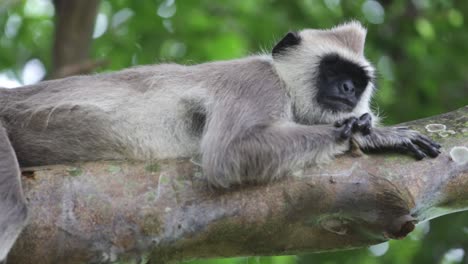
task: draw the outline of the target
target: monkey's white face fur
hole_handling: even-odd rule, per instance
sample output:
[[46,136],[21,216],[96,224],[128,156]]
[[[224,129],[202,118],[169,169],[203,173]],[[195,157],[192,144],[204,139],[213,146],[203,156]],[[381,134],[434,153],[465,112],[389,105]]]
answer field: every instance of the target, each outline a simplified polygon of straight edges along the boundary
[[[367,86],[362,94],[358,103],[351,112],[333,112],[322,107],[318,103],[316,98],[318,87],[312,87],[318,74],[318,66],[322,57],[328,54],[336,54],[342,58],[358,65],[367,72],[371,80],[374,76],[374,68],[364,56],[364,48],[366,33],[366,29],[358,22],[353,21],[333,28],[328,30],[320,30],[308,29],[298,32],[301,41],[299,44],[292,47],[288,50],[286,55],[274,56],[273,60],[273,64],[278,74],[285,84],[294,102],[295,106],[296,115],[307,121],[314,123],[329,123],[353,116],[359,116],[365,113],[370,113],[369,104],[373,93],[374,87],[372,81],[368,82]],[[378,120],[374,115],[373,122]]]

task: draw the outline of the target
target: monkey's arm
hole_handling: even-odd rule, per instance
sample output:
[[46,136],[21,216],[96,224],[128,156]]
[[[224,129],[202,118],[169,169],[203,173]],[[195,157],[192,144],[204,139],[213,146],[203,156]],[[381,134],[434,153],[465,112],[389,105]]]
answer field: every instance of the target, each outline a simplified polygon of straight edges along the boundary
[[370,134],[365,136],[359,133],[353,134],[353,139],[359,146],[362,150],[395,150],[401,152],[412,153],[417,159],[421,159],[427,156],[433,157],[437,157],[440,152],[439,150],[441,146],[427,137],[414,130],[412,130],[406,127],[375,127]]
[[5,260],[7,255],[26,223],[27,217],[27,210],[25,200],[23,196],[21,187],[19,166],[14,152],[9,140],[6,130],[0,121],[0,263]]
[[327,161],[335,155],[345,152],[349,147],[349,142],[338,137],[339,132],[334,127],[325,125],[315,126],[306,126],[288,122],[282,122],[269,125],[260,125],[252,127],[247,131],[234,137],[230,140],[223,138],[206,138],[202,144],[203,166],[205,175],[211,184],[220,187],[228,187],[233,184],[239,184],[245,182],[267,182],[281,177],[288,171],[308,162],[316,162]]
[[331,125],[318,125],[310,126],[298,124],[288,120],[274,120],[266,114],[262,114],[262,110],[251,111],[247,104],[241,109],[233,109],[216,111],[209,119],[201,145],[202,161],[205,176],[212,186],[225,187],[246,182],[267,182],[278,178],[296,167],[311,162],[315,163],[326,161],[349,149],[349,139],[352,133],[354,122],[345,122],[337,127]]

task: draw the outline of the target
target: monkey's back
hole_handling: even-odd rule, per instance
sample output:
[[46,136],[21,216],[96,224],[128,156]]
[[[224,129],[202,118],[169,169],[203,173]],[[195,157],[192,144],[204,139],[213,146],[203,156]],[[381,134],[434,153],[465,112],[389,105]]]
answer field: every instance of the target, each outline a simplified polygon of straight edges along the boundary
[[251,90],[254,83],[262,83],[265,78],[276,78],[268,62],[258,56],[243,59],[190,66],[170,64],[137,67],[111,73],[86,76],[80,76],[44,82],[38,84],[10,90],[0,88],[0,117],[7,129],[14,148],[22,166],[53,164],[75,161],[82,161],[106,159],[125,159],[144,160],[191,156],[199,152],[200,139],[213,102],[219,98],[227,97],[229,93],[248,98],[250,93],[261,92],[270,97],[276,87],[263,88],[258,91]]
[[186,87],[170,87],[166,76],[157,73],[162,70],[167,74],[173,67],[180,71],[184,67],[175,65],[149,67],[141,67],[104,75],[71,77],[59,80],[50,81],[15,89],[0,89],[0,117],[8,132],[19,161],[22,166],[53,164],[66,162],[105,159],[140,159],[163,158],[177,156],[190,156],[196,149],[198,135],[184,128],[189,123],[181,118],[195,118],[186,112],[188,107],[199,112],[196,105],[205,99],[196,97],[197,90],[201,90],[194,82],[186,81]]

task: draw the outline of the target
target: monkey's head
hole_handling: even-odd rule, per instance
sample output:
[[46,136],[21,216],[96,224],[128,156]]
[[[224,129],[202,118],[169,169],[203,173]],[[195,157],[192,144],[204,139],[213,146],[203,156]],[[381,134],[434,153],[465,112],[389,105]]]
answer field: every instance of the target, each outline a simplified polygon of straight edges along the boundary
[[275,68],[291,96],[294,106],[295,116],[300,122],[309,123],[328,123],[351,116],[357,116],[370,111],[369,103],[374,89],[373,81],[374,77],[374,69],[364,56],[364,49],[366,30],[359,22],[351,22],[326,30],[305,29],[299,32],[290,32],[273,48],[272,55]]

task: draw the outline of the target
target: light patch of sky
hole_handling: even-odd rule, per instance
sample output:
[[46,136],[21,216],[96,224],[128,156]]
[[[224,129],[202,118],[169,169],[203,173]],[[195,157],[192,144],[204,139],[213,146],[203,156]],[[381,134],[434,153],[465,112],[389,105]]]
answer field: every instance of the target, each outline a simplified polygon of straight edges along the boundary
[[93,39],[96,39],[100,37],[107,31],[108,25],[108,16],[103,13],[99,13],[97,16],[93,34]]
[[446,252],[441,263],[445,264],[446,263],[460,263],[462,260],[465,254],[465,251],[461,248],[453,248],[455,249],[451,249]]
[[163,18],[169,18],[175,15],[176,11],[176,7],[175,0],[166,0],[160,4],[157,11],[158,16],[162,17]]
[[0,72],[0,87],[5,88],[15,88],[24,85],[29,85],[34,84],[40,81],[44,78],[46,74],[46,70],[44,65],[38,58],[34,58],[26,62],[22,70],[20,79],[23,81],[21,82],[16,76],[11,69],[6,71]]
[[23,84],[26,85],[34,84],[42,80],[45,76],[46,72],[45,68],[42,62],[38,59],[32,59],[27,62],[26,63],[24,67],[22,72],[22,76]]
[[113,28],[117,28],[118,27],[122,24],[124,23],[131,18],[134,14],[134,12],[129,8],[124,8],[120,10],[113,15],[112,18],[111,24]]
[[372,0],[368,0],[363,3],[362,7],[362,11],[364,15],[369,22],[373,24],[380,24],[384,22],[385,12],[384,8],[382,6],[379,2]]
[[10,39],[14,38],[17,34],[20,27],[22,23],[22,19],[19,15],[15,14],[13,14],[9,16],[5,25],[5,27],[4,32],[6,37]]
[[53,17],[54,13],[54,8],[52,3],[51,0],[27,0],[25,4],[23,9],[25,17],[29,17],[33,18],[36,17]]
[[21,84],[14,76],[13,72],[11,71],[2,71],[4,72],[0,72],[0,87],[5,88],[15,88],[21,86]]
[[383,243],[382,243],[369,247],[369,251],[375,256],[382,256],[388,251],[389,247],[389,242],[385,242]]

